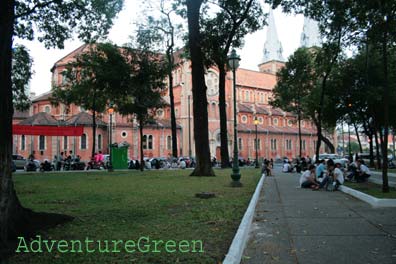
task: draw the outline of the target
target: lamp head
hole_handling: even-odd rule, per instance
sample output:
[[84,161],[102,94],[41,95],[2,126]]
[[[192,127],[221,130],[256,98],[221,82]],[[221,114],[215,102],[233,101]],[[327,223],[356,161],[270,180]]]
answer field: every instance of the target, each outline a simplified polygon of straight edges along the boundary
[[228,62],[229,66],[232,70],[236,70],[239,66],[239,61],[241,60],[239,56],[240,55],[237,55],[236,51],[234,48],[231,52],[231,53],[228,57]]

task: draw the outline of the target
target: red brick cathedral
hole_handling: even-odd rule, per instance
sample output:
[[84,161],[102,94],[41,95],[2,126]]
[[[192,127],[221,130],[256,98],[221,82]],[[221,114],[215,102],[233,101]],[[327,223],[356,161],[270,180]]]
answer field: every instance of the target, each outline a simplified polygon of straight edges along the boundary
[[[257,130],[258,134],[257,144],[259,157],[263,157],[276,159],[286,156],[290,158],[297,156],[299,151],[298,129],[296,119],[293,114],[272,108],[269,104],[272,94],[272,90],[276,84],[276,73],[284,64],[281,44],[277,36],[273,14],[270,12],[267,40],[264,45],[263,58],[258,71],[248,70],[239,68],[236,73],[237,95],[238,143],[241,158],[255,160],[255,131],[254,118],[258,120]],[[36,154],[36,159],[51,159],[59,153],[72,151],[86,162],[90,159],[92,148],[92,114],[76,105],[71,105],[68,112],[66,106],[60,105],[56,107],[52,106],[49,100],[51,91],[32,98],[32,106],[27,113],[15,112],[13,124],[63,126],[84,126],[83,135],[78,137],[70,136],[46,136],[14,135],[14,152],[27,157],[33,150]],[[109,132],[112,128],[112,142],[129,143],[128,156],[132,159],[139,159],[139,141],[143,140],[144,152],[144,157],[167,157],[171,155],[171,149],[170,108],[156,110],[156,123],[145,126],[143,138],[139,136],[137,123],[130,118],[114,113],[112,127],[109,126],[109,115],[105,112],[98,116],[96,137],[96,151],[100,150],[104,153],[108,153]],[[177,125],[178,156],[195,156],[193,126],[191,64],[188,60],[177,58],[178,66],[174,71],[173,86]],[[220,131],[218,89],[218,72],[216,68],[209,68],[206,73],[208,108],[209,138],[211,154],[220,160]],[[232,75],[230,71],[226,77],[226,92],[228,143],[229,152],[232,157],[233,141],[233,110]],[[60,85],[65,83],[62,73],[65,69],[66,65],[88,47],[84,45],[57,61],[51,70],[53,84]],[[302,124],[302,155],[313,155],[316,142],[316,130],[311,122],[304,120]],[[302,37],[306,43],[308,37],[305,23]],[[169,98],[166,93],[163,98],[169,102]]]

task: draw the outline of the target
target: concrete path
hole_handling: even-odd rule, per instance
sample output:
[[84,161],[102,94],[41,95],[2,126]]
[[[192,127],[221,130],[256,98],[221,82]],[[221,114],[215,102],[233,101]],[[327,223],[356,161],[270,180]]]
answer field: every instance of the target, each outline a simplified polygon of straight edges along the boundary
[[257,207],[248,244],[243,254],[242,263],[246,264],[283,263],[281,264],[296,263],[308,264],[313,263],[349,263],[373,263],[377,264],[396,263],[396,208],[386,208],[374,209],[369,205],[341,192],[312,191],[298,187],[299,174],[289,174],[281,173],[279,169],[275,169],[275,177],[266,177]]

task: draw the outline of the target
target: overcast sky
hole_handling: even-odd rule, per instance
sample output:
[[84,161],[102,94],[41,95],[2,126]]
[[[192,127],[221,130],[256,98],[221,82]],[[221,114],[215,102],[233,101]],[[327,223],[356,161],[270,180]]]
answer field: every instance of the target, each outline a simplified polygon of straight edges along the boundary
[[[50,70],[54,63],[78,47],[83,44],[76,40],[66,41],[64,50],[54,49],[46,50],[42,44],[37,41],[30,42],[22,41],[29,49],[34,60],[34,64],[33,69],[35,73],[30,84],[30,90],[37,95],[51,90],[51,74]],[[282,43],[283,49],[283,55],[285,59],[294,52],[299,46],[303,23],[303,16],[284,15],[280,10],[275,10],[274,14],[279,38]],[[119,45],[128,42],[129,35],[133,35],[134,25],[135,21],[139,19],[142,15],[139,1],[135,0],[127,0],[124,9],[117,17],[108,37],[113,42]],[[260,63],[263,56],[263,48],[266,37],[266,28],[253,34],[246,36],[245,41],[245,45],[243,49],[238,51],[241,58],[241,67],[246,69],[257,70],[257,65]],[[268,12],[268,7],[265,8]]]

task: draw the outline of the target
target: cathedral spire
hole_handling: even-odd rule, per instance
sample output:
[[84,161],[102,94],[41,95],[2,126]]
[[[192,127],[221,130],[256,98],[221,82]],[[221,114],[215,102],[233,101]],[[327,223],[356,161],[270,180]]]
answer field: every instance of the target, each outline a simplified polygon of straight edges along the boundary
[[282,45],[278,38],[274,16],[273,11],[271,8],[269,12],[268,22],[268,26],[267,30],[266,41],[264,45],[263,54],[263,63],[275,60],[284,62],[284,59],[282,54],[283,50]]
[[304,17],[304,20],[303,31],[301,35],[300,42],[300,46],[309,48],[310,47],[316,46],[320,47],[321,45],[321,39],[317,22],[308,17]]

